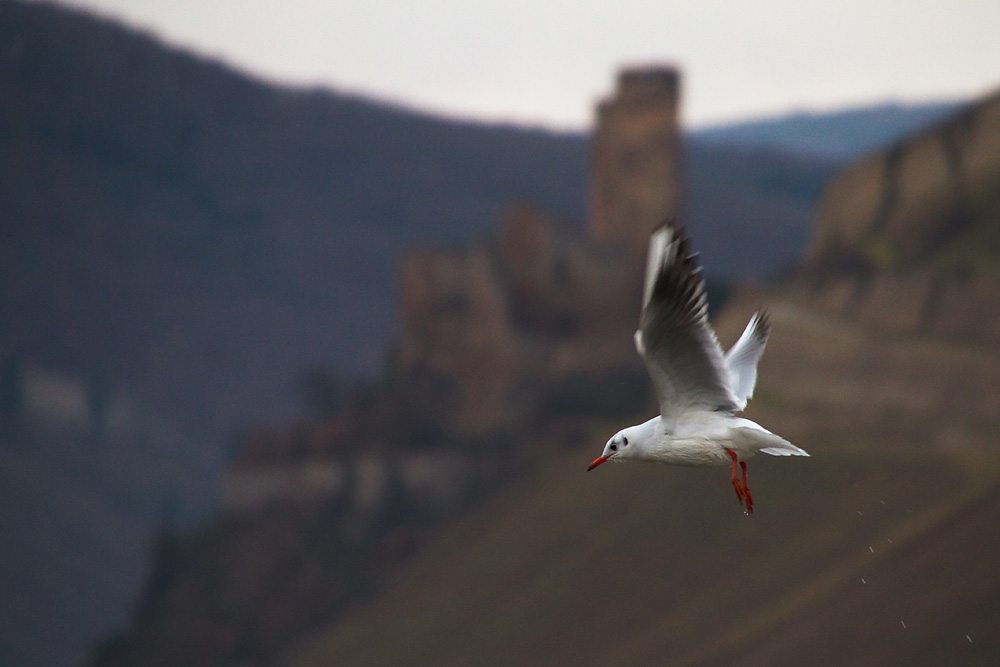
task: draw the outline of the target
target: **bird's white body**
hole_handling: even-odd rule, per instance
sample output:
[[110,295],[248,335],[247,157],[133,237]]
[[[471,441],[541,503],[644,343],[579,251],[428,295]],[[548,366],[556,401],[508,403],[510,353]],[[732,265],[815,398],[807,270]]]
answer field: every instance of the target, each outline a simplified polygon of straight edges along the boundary
[[[660,414],[641,424],[622,429],[608,441],[601,456],[590,465],[590,470],[608,461],[644,461],[686,466],[732,464],[732,484],[749,514],[754,502],[746,484],[746,460],[760,451],[774,456],[809,456],[806,452],[752,421],[735,416],[751,399],[756,382],[757,366],[770,333],[767,316],[755,312],[737,343],[724,354],[708,322],[704,282],[687,239],[668,223],[654,231],[650,240],[640,325],[635,335],[636,348],[649,370],[660,404]],[[742,468],[742,481],[737,476],[737,464]]]
[[611,457],[610,461],[645,461],[682,466],[728,465],[732,462],[728,450],[736,453],[738,461],[745,461],[760,451],[773,455],[806,455],[803,451],[749,419],[715,413],[694,413],[679,420],[672,426],[659,415],[641,424],[629,427],[619,432],[611,442],[628,440],[628,446],[620,446],[618,455]]

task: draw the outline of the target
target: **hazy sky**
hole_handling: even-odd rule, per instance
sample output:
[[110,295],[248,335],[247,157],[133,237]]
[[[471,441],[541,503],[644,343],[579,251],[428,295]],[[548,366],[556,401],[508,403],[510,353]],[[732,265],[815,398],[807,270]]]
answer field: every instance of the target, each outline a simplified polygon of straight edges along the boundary
[[918,101],[977,96],[1000,86],[1000,0],[842,0],[814,2],[807,0],[618,0],[614,1],[476,0],[77,0],[66,4],[92,8],[151,30],[172,44],[186,46],[260,76],[289,83],[326,85],[342,91],[356,92],[447,115],[579,129],[590,124],[594,101],[611,91],[615,71],[623,64],[671,61],[684,71],[684,121],[689,127],[800,110],[820,110],[887,100]]

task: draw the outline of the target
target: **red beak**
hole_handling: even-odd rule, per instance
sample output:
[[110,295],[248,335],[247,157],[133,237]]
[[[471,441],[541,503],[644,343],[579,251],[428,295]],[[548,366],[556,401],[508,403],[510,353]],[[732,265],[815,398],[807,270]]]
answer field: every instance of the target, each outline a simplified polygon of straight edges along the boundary
[[592,462],[588,468],[588,471],[592,470],[598,466],[602,464],[608,460],[609,457],[603,456],[596,459]]

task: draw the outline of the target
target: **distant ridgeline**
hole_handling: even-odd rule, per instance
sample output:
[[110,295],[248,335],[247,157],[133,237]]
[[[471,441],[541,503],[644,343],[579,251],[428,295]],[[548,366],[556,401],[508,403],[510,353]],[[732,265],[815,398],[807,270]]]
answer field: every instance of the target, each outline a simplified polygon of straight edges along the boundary
[[924,330],[983,341],[1000,341],[1000,92],[996,92],[927,130],[850,165],[834,178],[824,193],[804,269],[811,297],[828,307],[900,331]]

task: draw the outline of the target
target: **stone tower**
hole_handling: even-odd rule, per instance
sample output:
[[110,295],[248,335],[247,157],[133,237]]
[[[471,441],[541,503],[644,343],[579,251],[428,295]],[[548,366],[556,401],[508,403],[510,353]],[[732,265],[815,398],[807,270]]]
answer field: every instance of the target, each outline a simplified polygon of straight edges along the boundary
[[650,230],[666,218],[681,214],[681,159],[678,127],[679,73],[672,67],[643,67],[626,69],[620,72],[614,96],[601,102],[597,110],[597,124],[593,139],[592,156],[590,231],[593,238],[599,241],[622,242],[631,246],[645,246]]

